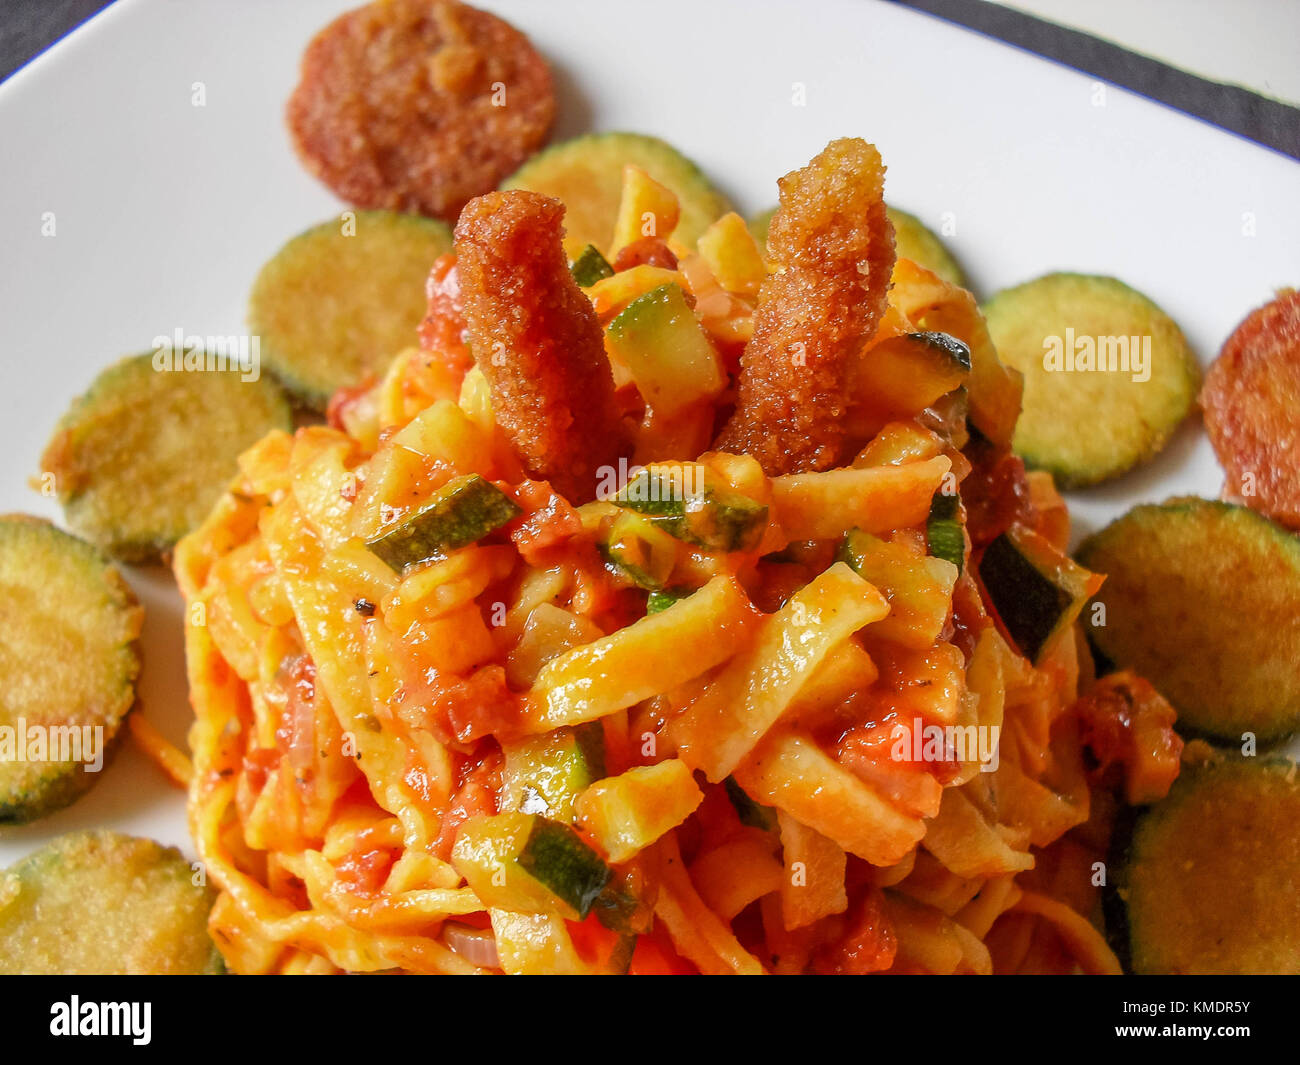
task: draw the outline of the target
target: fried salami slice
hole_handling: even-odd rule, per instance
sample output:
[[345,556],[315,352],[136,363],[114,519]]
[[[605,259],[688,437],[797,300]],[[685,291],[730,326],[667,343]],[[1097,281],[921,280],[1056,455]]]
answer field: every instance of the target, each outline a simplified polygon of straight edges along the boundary
[[894,258],[894,238],[883,199],[884,166],[875,147],[859,139],[834,140],[810,164],[780,179],[780,206],[770,224],[768,254],[785,268],[762,284],[755,314],[755,328],[742,359],[737,408],[715,445],[718,450],[753,455],[769,475],[831,468],[841,462],[845,432],[846,374],[849,358],[873,335],[883,312]]
[[495,417],[532,475],[550,482],[571,501],[584,502],[594,497],[598,468],[616,462],[624,449],[614,398],[614,385],[600,326],[590,301],[573,278],[562,245],[564,206],[558,201],[529,191],[492,192],[468,203],[454,232],[469,345],[490,386]]
[[1294,529],[1300,529],[1300,388],[1300,290],[1283,290],[1276,299],[1251,313],[1231,335],[1209,371],[1200,398],[1208,434],[1226,474],[1228,490],[1252,508]]
[[523,34],[491,14],[448,0],[390,0],[349,11],[319,32],[304,52],[298,84],[288,102],[287,120],[297,151],[308,169],[342,198],[359,206],[411,210],[453,222],[468,199],[495,187],[543,143],[553,122],[555,103],[550,69]]

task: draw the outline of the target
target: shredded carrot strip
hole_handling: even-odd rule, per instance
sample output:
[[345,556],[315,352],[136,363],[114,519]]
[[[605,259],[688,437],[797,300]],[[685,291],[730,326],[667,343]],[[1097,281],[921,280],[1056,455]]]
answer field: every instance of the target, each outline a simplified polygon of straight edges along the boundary
[[137,711],[128,718],[132,737],[141,750],[181,789],[188,788],[193,778],[194,770],[189,757],[171,742],[145,717]]

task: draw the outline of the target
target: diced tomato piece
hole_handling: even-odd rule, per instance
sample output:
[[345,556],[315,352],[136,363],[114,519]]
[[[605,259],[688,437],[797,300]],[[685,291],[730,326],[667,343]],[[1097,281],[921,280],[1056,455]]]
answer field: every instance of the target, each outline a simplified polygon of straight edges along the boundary
[[457,259],[454,254],[446,254],[435,260],[426,283],[427,313],[419,328],[419,342],[423,349],[441,355],[452,368],[464,373],[473,365],[464,337],[466,325]]
[[358,405],[376,383],[371,375],[364,380],[355,386],[346,386],[335,391],[329,400],[326,414],[327,424],[332,428],[342,432],[347,432],[349,412]]
[[967,512],[967,527],[974,548],[978,548],[990,543],[1016,521],[1033,527],[1036,520],[1023,461],[1008,450],[996,450],[990,444],[972,442],[968,447],[973,469],[961,485],[962,500]]
[[[870,724],[850,730],[839,742],[837,753],[838,760],[855,775],[910,814],[919,817],[932,817],[937,815],[942,795],[942,785],[936,775],[951,776],[957,767],[946,761],[933,762],[895,759],[894,748],[901,742],[906,743],[909,757],[914,748],[911,732],[914,722],[899,723],[895,718],[880,724]],[[903,737],[897,732],[901,728],[909,731]]]
[[824,975],[861,975],[888,970],[893,964],[898,945],[896,936],[884,909],[883,894],[877,889],[871,889],[851,908],[848,923],[842,935],[816,952],[813,957],[812,966],[817,973]]
[[1094,782],[1102,782],[1117,768],[1122,777],[1127,801],[1131,804],[1151,803],[1165,796],[1179,774],[1183,742],[1174,729],[1176,711],[1147,680],[1128,670],[1101,678],[1073,706],[1078,717],[1082,741],[1097,763],[1092,775]]
[[554,491],[548,482],[529,480],[515,487],[511,493],[516,503],[523,508],[525,514],[511,523],[509,535],[524,559],[532,565],[540,562],[539,553],[556,546],[583,531],[581,520],[575,508],[562,496]]
[[697,973],[696,968],[673,949],[670,943],[657,932],[638,937],[629,969],[629,975],[692,975]]
[[387,848],[373,848],[350,853],[335,865],[339,881],[348,889],[349,893],[366,897],[372,897],[378,894],[386,880],[392,865],[397,855],[397,851]]
[[497,811],[497,799],[501,785],[503,760],[499,747],[494,745],[476,758],[463,760],[458,770],[459,785],[453,794],[439,826],[439,832],[431,847],[432,854],[444,860],[449,857],[461,824],[471,817],[479,815],[494,815]]
[[616,272],[621,272],[639,265],[648,265],[670,270],[677,269],[678,259],[662,238],[650,236],[641,238],[620,249],[612,266]]

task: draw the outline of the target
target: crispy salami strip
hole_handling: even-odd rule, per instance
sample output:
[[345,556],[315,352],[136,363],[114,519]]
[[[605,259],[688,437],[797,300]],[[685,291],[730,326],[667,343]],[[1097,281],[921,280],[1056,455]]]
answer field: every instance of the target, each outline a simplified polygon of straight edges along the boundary
[[833,142],[807,166],[780,179],[780,206],[770,225],[768,253],[785,268],[762,285],[755,317],[755,330],[742,359],[737,408],[715,445],[720,450],[753,455],[769,475],[828,469],[841,462],[846,403],[845,373],[848,360],[874,332],[884,308],[894,257],[894,239],[883,199],[884,166],[876,149],[861,139],[841,139]]
[[594,497],[598,467],[616,462],[625,449],[614,401],[614,387],[601,329],[590,302],[574,280],[562,248],[564,207],[556,200],[528,191],[493,192],[468,203],[456,228],[456,247],[469,344],[491,388],[495,415],[532,475],[549,481],[571,501],[584,502]]

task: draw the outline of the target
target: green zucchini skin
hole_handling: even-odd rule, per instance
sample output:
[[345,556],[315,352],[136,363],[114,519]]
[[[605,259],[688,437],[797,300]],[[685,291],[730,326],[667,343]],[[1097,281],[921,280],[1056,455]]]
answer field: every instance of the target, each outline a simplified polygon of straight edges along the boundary
[[705,486],[701,492],[688,496],[671,479],[651,470],[642,470],[611,501],[616,505],[648,516],[653,524],[684,542],[714,550],[729,551],[751,550],[759,541],[768,520],[768,507],[738,493],[718,490]]
[[772,809],[757,802],[748,795],[734,778],[729,776],[724,781],[725,790],[742,824],[766,831],[774,831],[777,826],[775,814]]
[[646,611],[648,615],[658,613],[669,608],[682,599],[690,595],[695,589],[687,588],[666,588],[654,590],[648,595]]
[[680,540],[709,549],[724,551],[745,551],[753,549],[760,540],[767,521],[769,507],[734,493],[718,493],[711,498],[706,506],[698,510],[689,510],[682,517],[663,517],[652,519],[654,523]]
[[972,368],[972,359],[969,345],[948,333],[931,331],[923,331],[904,334],[907,338],[934,353],[937,357],[954,364],[962,370],[969,372]]
[[524,813],[540,813],[554,820],[571,821],[573,800],[580,791],[606,775],[604,732],[599,720],[501,745],[506,759],[501,796],[502,809],[517,809]]
[[1300,974],[1300,790],[1300,771],[1289,759],[1227,757],[1204,765],[1185,768],[1166,798],[1153,806],[1126,810],[1113,837],[1103,902],[1108,938],[1127,971],[1139,974]]
[[956,566],[959,576],[963,571],[965,559],[965,539],[961,513],[961,499],[959,493],[946,493],[941,490],[934,494],[926,526],[928,549],[931,555],[949,562]]
[[651,591],[659,591],[670,577],[676,555],[675,539],[646,515],[626,511],[615,520],[606,538],[596,545],[605,562],[619,574],[638,587]]
[[602,543],[597,545],[599,553],[606,564],[636,587],[652,592],[659,589],[662,582],[648,570],[636,564],[624,553],[611,549],[609,545]]
[[588,288],[601,280],[614,276],[615,271],[598,249],[593,245],[587,244],[570,268],[580,288]]
[[713,345],[696,318],[684,290],[676,283],[668,283],[637,297],[609,323],[605,339],[611,355],[627,368],[646,402],[654,410],[670,415],[709,399],[724,390],[726,380]]
[[391,530],[367,542],[367,547],[399,575],[407,568],[442,557],[447,553],[477,541],[521,514],[521,508],[503,492],[480,475],[470,474],[455,479],[443,487],[424,505]]
[[[1023,406],[1013,437],[1013,448],[1031,467],[1050,471],[1061,488],[1080,488],[1113,479],[1158,454],[1193,408],[1201,377],[1197,361],[1179,327],[1150,299],[1115,278],[1056,272],[999,292],[983,306],[990,334],[1003,361],[1024,374]],[[1116,369],[1072,369],[1079,364],[1114,358]],[[1144,369],[1137,369],[1132,350],[1134,341],[1143,352]],[[1120,340],[1131,362],[1121,369]]]
[[[595,901],[592,908],[601,924],[609,930],[631,938],[627,946],[620,945],[617,952],[620,956],[624,951],[635,948],[635,936],[650,933],[655,920],[652,903],[654,893],[647,893],[644,875],[638,867],[612,868],[610,878]],[[621,968],[625,971],[630,959],[630,954]]]
[[1086,568],[1108,576],[1085,613],[1088,638],[1111,663],[1143,674],[1177,708],[1179,732],[1239,745],[1249,732],[1260,746],[1279,742],[1300,728],[1300,621],[1294,604],[1300,601],[1300,539],[1247,508],[1211,500],[1184,498],[1136,507],[1081,543],[1075,555]]
[[835,557],[836,561],[842,561],[860,576],[864,576],[862,561],[866,549],[865,545],[875,541],[876,537],[871,537],[857,528],[846,530],[837,548]]
[[1015,545],[1005,531],[986,546],[979,564],[980,576],[1005,626],[1019,648],[1032,660],[1036,660],[1073,600],[1070,594],[1037,569]]
[[519,866],[573,909],[584,920],[604,890],[611,877],[611,870],[595,851],[584,843],[569,825],[537,816],[528,838],[517,859]]
[[654,517],[682,517],[686,512],[688,500],[686,494],[672,477],[652,469],[645,469],[637,473],[617,494],[612,500],[615,505],[634,512]]

